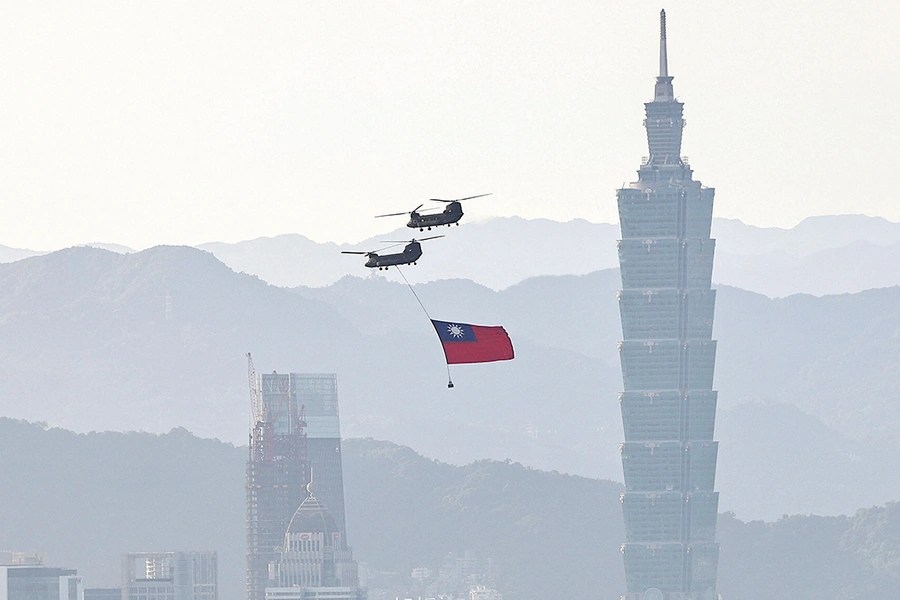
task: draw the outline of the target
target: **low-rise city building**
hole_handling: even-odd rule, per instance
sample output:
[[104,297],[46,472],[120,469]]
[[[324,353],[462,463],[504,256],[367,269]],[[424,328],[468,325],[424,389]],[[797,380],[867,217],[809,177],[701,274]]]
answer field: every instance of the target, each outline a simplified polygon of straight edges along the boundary
[[218,600],[217,552],[185,552],[151,552],[129,553],[124,556],[122,574],[123,579],[122,600]]
[[43,566],[41,557],[36,554],[32,555],[18,552],[0,552],[0,600],[83,600],[83,587],[82,580],[75,569],[68,569]]

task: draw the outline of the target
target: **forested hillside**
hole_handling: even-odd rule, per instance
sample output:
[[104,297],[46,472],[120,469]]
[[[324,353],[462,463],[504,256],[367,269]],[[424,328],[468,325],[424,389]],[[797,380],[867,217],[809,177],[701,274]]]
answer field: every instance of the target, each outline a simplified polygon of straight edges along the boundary
[[[498,586],[510,600],[541,600],[549,597],[617,599],[625,585],[619,546],[624,537],[618,483],[534,470],[513,462],[481,461],[460,467],[437,462],[389,442],[353,438],[343,444],[349,538],[357,559],[376,571],[395,572],[405,577],[413,566],[439,566],[444,554],[470,549],[483,558],[492,557],[499,568]],[[195,437],[181,428],[165,434],[95,432],[83,434],[2,418],[0,427],[0,548],[44,552],[49,564],[79,568],[87,586],[116,586],[121,553],[140,550],[207,549],[219,551],[221,600],[243,598],[245,537],[244,522],[244,463],[247,449]],[[721,543],[719,590],[728,600],[837,600],[891,597],[900,577],[900,505],[893,503],[845,517],[790,516],[773,523],[743,522],[730,514],[720,515],[718,539]]]

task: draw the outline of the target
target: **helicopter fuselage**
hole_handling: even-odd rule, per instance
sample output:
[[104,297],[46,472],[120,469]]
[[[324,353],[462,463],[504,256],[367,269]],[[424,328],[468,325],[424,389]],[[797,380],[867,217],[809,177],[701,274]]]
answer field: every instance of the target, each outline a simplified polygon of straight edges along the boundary
[[374,252],[369,254],[365,266],[371,268],[386,268],[392,266],[410,264],[415,263],[422,255],[422,250],[419,242],[413,241],[406,245],[403,251],[398,253],[386,254],[380,255]]
[[406,227],[423,229],[445,225],[449,226],[459,221],[463,215],[461,203],[457,201],[449,202],[443,211],[436,213],[421,214],[416,211],[411,212],[409,221]]

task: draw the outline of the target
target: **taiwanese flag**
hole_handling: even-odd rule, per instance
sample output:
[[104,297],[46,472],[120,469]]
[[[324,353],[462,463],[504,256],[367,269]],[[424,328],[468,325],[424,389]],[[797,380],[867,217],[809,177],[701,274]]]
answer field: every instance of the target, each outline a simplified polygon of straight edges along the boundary
[[447,364],[479,363],[514,359],[514,353],[510,338],[504,328],[500,326],[483,326],[452,322],[432,320],[443,347]]

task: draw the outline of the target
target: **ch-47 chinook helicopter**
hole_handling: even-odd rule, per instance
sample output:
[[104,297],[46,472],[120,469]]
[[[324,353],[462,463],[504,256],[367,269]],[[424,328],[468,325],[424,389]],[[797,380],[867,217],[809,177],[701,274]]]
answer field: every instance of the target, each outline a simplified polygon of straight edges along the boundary
[[381,249],[381,251],[389,249],[401,244],[406,244],[402,252],[387,254],[379,254],[374,251],[342,251],[343,254],[351,254],[364,255],[368,257],[365,266],[370,268],[387,269],[391,266],[396,266],[410,264],[416,264],[416,262],[422,255],[422,251],[420,242],[443,237],[443,235],[426,237],[420,240],[413,239],[407,242],[403,241],[399,242],[387,241],[383,243],[393,243],[396,245]]
[[406,227],[421,229],[420,231],[443,225],[449,226],[455,222],[458,226],[458,222],[464,214],[460,202],[463,201],[492,195],[489,193],[454,200],[430,199],[430,201],[447,203],[447,205],[441,212],[428,212],[422,213],[418,212],[423,205],[423,203],[411,211],[377,215],[376,218],[404,215],[409,213],[410,219]]

